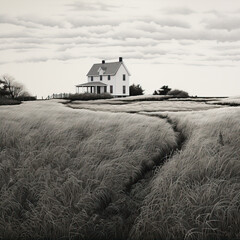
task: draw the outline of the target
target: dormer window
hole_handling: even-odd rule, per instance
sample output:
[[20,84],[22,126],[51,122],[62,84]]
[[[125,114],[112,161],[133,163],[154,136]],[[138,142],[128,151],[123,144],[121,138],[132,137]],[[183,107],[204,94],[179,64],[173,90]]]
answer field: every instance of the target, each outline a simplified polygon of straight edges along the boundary
[[124,73],[123,75],[123,81],[127,80],[126,79],[126,75]]
[[102,75],[100,75],[100,81],[102,81]]
[[105,73],[106,67],[99,67],[98,71],[99,75],[103,75]]
[[93,81],[93,76],[91,76],[91,81]]

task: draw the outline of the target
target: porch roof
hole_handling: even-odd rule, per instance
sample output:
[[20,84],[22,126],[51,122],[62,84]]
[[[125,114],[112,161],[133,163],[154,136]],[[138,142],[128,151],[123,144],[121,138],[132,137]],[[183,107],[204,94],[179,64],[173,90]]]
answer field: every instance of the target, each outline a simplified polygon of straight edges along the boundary
[[77,87],[88,87],[101,86],[99,87],[103,86],[107,86],[107,84],[100,82],[88,82],[86,83],[81,84],[75,86]]

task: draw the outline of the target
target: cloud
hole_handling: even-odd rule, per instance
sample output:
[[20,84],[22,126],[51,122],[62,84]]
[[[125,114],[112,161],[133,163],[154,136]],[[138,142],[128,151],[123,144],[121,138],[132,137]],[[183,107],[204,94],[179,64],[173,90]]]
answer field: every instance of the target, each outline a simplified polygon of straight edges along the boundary
[[106,26],[104,25],[114,26],[118,25],[123,21],[117,17],[105,17],[83,16],[77,16],[73,17],[69,17],[65,19],[73,26],[71,27],[93,26]]
[[151,23],[153,22],[163,27],[165,26],[170,27],[184,28],[188,29],[192,26],[187,22],[178,18],[160,17],[147,16],[145,17],[137,18],[137,20],[147,23]]
[[173,7],[169,8],[161,9],[161,11],[167,14],[176,15],[174,14],[181,15],[187,15],[195,13],[196,12],[191,9],[186,7]]
[[[138,8],[129,10],[131,13],[123,14],[127,8],[119,3],[107,1],[102,2],[93,0],[89,2],[84,0],[65,5],[65,13],[61,15],[45,16],[39,14],[33,15],[20,15],[16,16],[4,15],[0,15],[0,27],[2,30],[0,34],[0,44],[3,44],[0,49],[6,54],[2,57],[6,61],[33,61],[37,62],[41,61],[54,60],[66,61],[76,59],[83,57],[95,58],[98,56],[101,58],[115,59],[117,55],[125,54],[125,58],[150,60],[165,59],[166,62],[172,62],[191,61],[196,62],[204,60],[207,61],[215,61],[212,59],[203,59],[210,54],[218,61],[223,61],[224,54],[228,55],[227,61],[235,61],[239,55],[232,53],[230,47],[235,48],[234,46],[240,39],[240,22],[240,18],[234,14],[231,16],[226,13],[217,12],[213,13],[200,13],[186,7],[165,8],[158,14],[150,14],[145,11],[143,15]],[[217,43],[220,44],[223,52],[219,54]],[[75,9],[73,12],[68,9]],[[220,16],[225,16],[222,20]],[[225,19],[227,19],[224,26]]]
[[228,16],[224,15],[226,16],[216,17],[213,19],[207,19],[203,20],[203,24],[204,22],[206,26],[206,28],[211,29],[227,30],[230,31],[237,29],[240,29],[240,17],[238,16]]
[[79,11],[111,11],[118,6],[112,4],[101,1],[95,1],[91,0],[85,1],[81,0],[83,1],[77,1],[73,3],[67,4],[65,5],[71,8],[70,9],[70,10]]
[[185,46],[191,45],[195,44],[195,41],[191,40],[180,40],[178,43]]
[[45,47],[37,45],[38,44],[28,44],[25,43],[21,44],[1,44],[0,49],[0,51],[5,50],[5,51],[8,50],[26,50],[41,49],[46,49]]
[[159,41],[150,39],[148,38],[143,37],[139,38],[127,38],[123,40],[119,39],[108,38],[103,41],[105,43],[101,43],[98,45],[106,47],[111,46],[126,47],[131,48],[140,47],[155,46],[159,44]]
[[141,49],[141,52],[144,54],[149,54],[154,56],[159,55],[157,56],[164,55],[165,55],[169,53],[171,51],[162,49],[161,50],[160,46],[156,46],[152,47],[145,47]]
[[237,48],[237,51],[240,47],[240,44],[236,44],[238,45],[231,43],[233,44],[229,44],[229,42],[226,46],[225,44],[223,45],[219,45],[211,47],[211,49],[219,51],[223,51],[236,50]]
[[192,26],[186,21],[182,20],[178,18],[160,17],[148,16],[134,16],[127,16],[123,18],[120,17],[115,15],[116,16],[101,16],[95,15],[97,16],[75,16],[66,18],[66,21],[74,27],[93,26],[104,26],[106,29],[106,26],[118,26],[122,24],[132,24],[133,22],[137,23],[138,21],[139,25],[148,24],[149,29],[145,28],[145,30],[151,31],[150,27],[151,28],[155,27],[152,25],[154,24],[160,26],[176,27],[181,28],[189,28]]
[[63,19],[55,19],[47,17],[42,17],[31,15],[28,15],[26,16],[17,17],[19,18],[17,20],[20,25],[28,27],[37,28],[40,26],[51,27],[57,27],[61,28],[65,27],[65,21],[64,23]]
[[4,39],[5,38],[15,38],[13,39],[24,38],[31,37],[31,34],[25,32],[19,31],[15,31],[17,32],[12,32],[2,33],[0,34],[0,38]]
[[57,54],[50,56],[47,54],[46,54],[42,56],[33,56],[25,58],[18,59],[13,61],[13,62],[18,63],[30,62],[35,63],[39,62],[56,61],[63,61],[74,60],[89,57],[85,55],[79,55],[81,54],[76,55],[70,54]]
[[189,30],[177,29],[173,29],[167,28],[169,29],[164,28],[166,29],[162,29],[161,33],[153,35],[152,37],[153,39],[164,40],[169,40],[173,39],[178,40],[190,40],[194,41],[198,40],[201,41],[209,40],[221,42],[231,42],[240,41],[240,30],[233,31],[231,32],[227,32],[223,30],[221,31],[213,29],[210,31],[207,29],[193,29]]
[[235,67],[235,65],[231,64],[203,64],[195,63],[197,64],[193,63],[183,63],[183,65],[193,66],[200,67],[221,67],[219,68],[226,67]]

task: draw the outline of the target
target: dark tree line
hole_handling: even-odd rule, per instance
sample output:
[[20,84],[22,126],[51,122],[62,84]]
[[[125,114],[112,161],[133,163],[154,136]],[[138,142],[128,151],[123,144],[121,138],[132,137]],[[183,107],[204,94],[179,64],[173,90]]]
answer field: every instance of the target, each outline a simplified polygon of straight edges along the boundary
[[[159,89],[154,91],[153,95],[170,95],[179,98],[184,98],[189,97],[189,94],[186,92],[182,90],[175,89],[173,90],[166,85],[164,85]],[[134,85],[136,84],[132,84],[129,88],[130,94],[130,96],[143,95],[144,93],[144,91],[140,85],[141,84]]]
[[189,97],[189,94],[186,92],[182,90],[175,89],[173,90],[166,85],[162,86],[159,90],[155,90],[153,94],[154,95],[169,95],[180,98],[184,98]]

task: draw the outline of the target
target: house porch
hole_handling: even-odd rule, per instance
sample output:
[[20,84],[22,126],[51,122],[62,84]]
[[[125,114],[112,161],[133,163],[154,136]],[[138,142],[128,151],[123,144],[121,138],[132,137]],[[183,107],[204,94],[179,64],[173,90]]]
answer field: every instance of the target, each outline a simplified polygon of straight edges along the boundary
[[[76,93],[94,93],[99,94],[107,92],[107,84],[105,84],[101,82],[89,82],[87,83],[76,85]],[[80,89],[81,87],[81,91]]]

